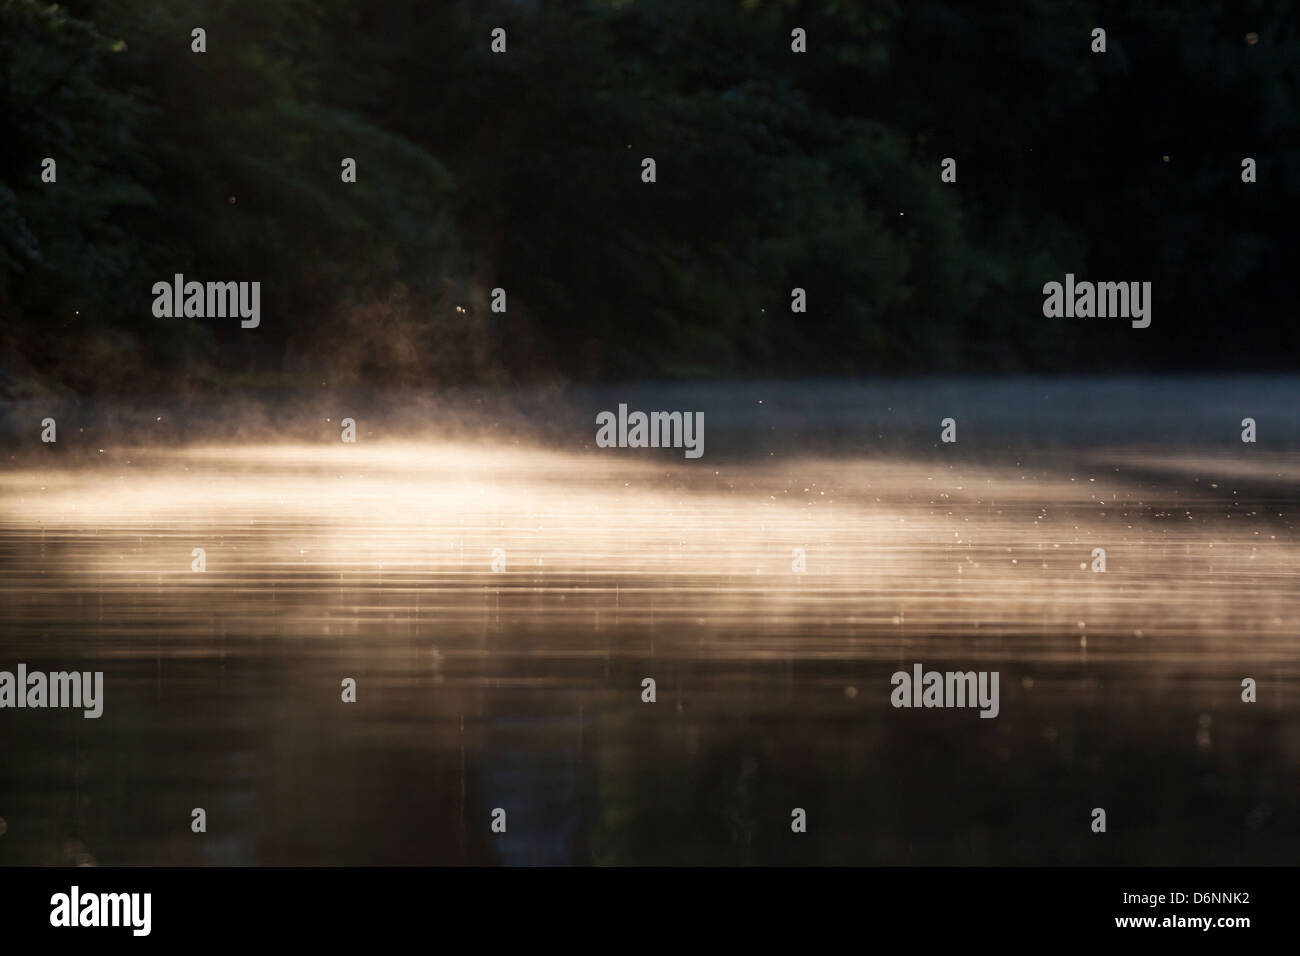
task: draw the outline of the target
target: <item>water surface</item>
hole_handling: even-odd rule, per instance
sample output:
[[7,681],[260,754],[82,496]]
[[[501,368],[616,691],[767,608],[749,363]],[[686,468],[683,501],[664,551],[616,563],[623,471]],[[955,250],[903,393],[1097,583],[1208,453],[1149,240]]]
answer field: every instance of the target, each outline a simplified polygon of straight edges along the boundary
[[[764,864],[1294,863],[1300,844],[1300,596],[1294,382],[1052,384],[1026,380],[985,385],[637,387],[632,407],[705,410],[706,455],[593,448],[593,413],[627,397],[590,391],[554,398],[544,417],[503,435],[472,423],[338,440],[337,410],[284,435],[201,429],[163,441],[103,416],[46,450],[20,432],[0,478],[1,668],[104,670],[107,701],[99,721],[66,711],[0,710],[0,862],[132,864]],[[919,662],[932,670],[998,670],[1001,715],[890,707],[890,674]],[[1237,423],[1253,399],[1268,440],[1243,446]],[[959,418],[957,446],[937,443],[942,409]],[[1107,834],[1089,831],[1093,807],[1108,810]],[[1240,701],[1242,677],[1258,681],[1258,704]],[[790,832],[794,807],[808,811],[808,833]],[[206,809],[207,833],[190,832],[194,807]],[[356,704],[339,700],[344,677],[357,681]],[[490,831],[493,809],[507,811],[507,833]],[[1094,548],[1106,549],[1107,573],[1091,572]],[[641,701],[645,677],[657,681],[657,702]],[[193,548],[206,550],[206,572],[193,572]]]

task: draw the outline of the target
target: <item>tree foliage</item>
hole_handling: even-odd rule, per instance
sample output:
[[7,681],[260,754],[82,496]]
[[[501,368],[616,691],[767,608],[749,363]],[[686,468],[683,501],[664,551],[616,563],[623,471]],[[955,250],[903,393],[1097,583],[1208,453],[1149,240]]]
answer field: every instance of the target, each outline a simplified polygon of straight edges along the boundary
[[[392,383],[713,374],[836,374],[1283,366],[1299,342],[1285,314],[1288,216],[1300,184],[1294,117],[1297,23],[1290,3],[1199,4],[910,0],[604,0],[417,4],[399,0],[90,0],[70,4],[0,0],[0,102],[7,127],[0,159],[0,361],[11,378],[88,390],[170,383],[269,380]],[[1150,334],[1042,319],[1041,285],[1068,272],[1101,279],[1154,281],[1157,314]],[[177,273],[202,280],[261,280],[264,320],[256,335],[206,320],[154,319],[150,286]],[[1240,182],[1240,159],[1258,159],[1259,184]],[[942,157],[958,159],[958,183],[939,182]],[[1106,27],[1109,52],[1090,53],[1089,32]],[[790,313],[791,288],[807,289],[808,313]],[[41,159],[58,160],[58,184],[40,182]],[[508,53],[491,53],[490,30],[507,29]],[[807,30],[809,53],[791,53],[790,31]],[[340,183],[342,158],[357,159],[357,183]],[[487,308],[494,287],[508,290],[506,314]],[[641,159],[657,160],[658,182],[641,183]],[[190,52],[193,28],[207,30],[207,53]]]

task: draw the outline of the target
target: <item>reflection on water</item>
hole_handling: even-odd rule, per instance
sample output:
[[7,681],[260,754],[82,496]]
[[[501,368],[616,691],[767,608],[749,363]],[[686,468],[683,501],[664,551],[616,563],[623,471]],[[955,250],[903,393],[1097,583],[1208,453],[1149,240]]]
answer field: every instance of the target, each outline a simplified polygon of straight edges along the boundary
[[[338,444],[286,442],[107,449],[88,464],[17,462],[0,474],[3,668],[104,670],[106,711],[97,722],[68,711],[0,710],[0,863],[360,864],[379,863],[1294,863],[1300,810],[1300,549],[1293,529],[1300,456],[1259,449],[1246,464],[1234,448],[1078,449],[1069,457],[820,454],[682,461],[681,455],[432,439]],[[889,675],[917,661],[929,668],[1001,671],[1001,717],[982,721],[973,710],[893,710]],[[1089,832],[1092,807],[1108,809],[1108,834]],[[791,808],[807,809],[808,833],[790,833]],[[1240,702],[1240,681],[1258,680],[1259,703]],[[208,833],[190,832],[193,807],[207,810]],[[342,678],[357,679],[357,703],[340,702]],[[641,702],[642,678],[656,678],[658,702]],[[507,810],[508,832],[490,832],[490,813]],[[1097,547],[1106,549],[1107,573],[1087,570]],[[206,573],[191,571],[193,548],[206,549]],[[806,551],[807,573],[791,573],[795,548]],[[505,549],[505,572],[490,569],[496,548]]]

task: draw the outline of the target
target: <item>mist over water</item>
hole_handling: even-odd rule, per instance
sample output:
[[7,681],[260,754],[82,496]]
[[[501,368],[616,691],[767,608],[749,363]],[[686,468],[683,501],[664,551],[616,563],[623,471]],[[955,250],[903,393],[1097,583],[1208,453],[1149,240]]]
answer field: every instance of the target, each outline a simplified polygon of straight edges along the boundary
[[[387,396],[89,406],[8,405],[4,418],[12,456],[0,474],[1,668],[104,670],[104,716],[91,722],[75,711],[7,710],[0,725],[1,862],[133,864],[609,863],[1164,864],[1294,863],[1300,792],[1300,548],[1295,529],[1300,471],[1300,383],[1293,379],[1019,380],[870,383],[751,383]],[[594,415],[622,401],[637,409],[703,411],[706,455],[693,462],[678,450],[596,449]],[[1001,672],[1001,714],[890,707],[890,674],[912,668]],[[39,422],[48,413],[60,420],[58,446],[39,446]],[[1109,834],[1088,832],[1091,808],[1107,809]],[[958,443],[939,444],[939,420],[956,418]],[[339,441],[339,419],[357,420],[357,444]],[[790,833],[792,808],[808,810],[808,833]],[[1243,677],[1259,682],[1259,703],[1241,703]],[[1242,444],[1240,422],[1259,421],[1259,443]],[[189,831],[194,807],[207,810],[208,833]],[[356,704],[339,701],[343,678],[357,680]],[[1107,573],[1089,571],[1093,548],[1106,549]],[[657,703],[641,702],[642,678],[657,680]],[[506,834],[488,829],[496,807],[508,811]],[[793,549],[805,550],[807,573],[792,573]],[[193,548],[205,549],[206,572],[191,571]]]

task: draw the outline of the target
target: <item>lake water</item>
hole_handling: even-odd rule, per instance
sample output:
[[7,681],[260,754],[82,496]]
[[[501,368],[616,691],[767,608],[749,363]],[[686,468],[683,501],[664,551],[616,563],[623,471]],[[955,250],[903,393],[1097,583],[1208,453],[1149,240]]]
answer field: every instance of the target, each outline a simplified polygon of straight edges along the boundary
[[[144,400],[130,406],[18,404],[4,408],[7,460],[0,474],[0,669],[104,671],[104,716],[88,721],[77,711],[0,709],[0,863],[172,864],[1294,864],[1300,847],[1300,420],[1300,381],[1289,379],[1014,381],[855,384],[759,383],[411,396],[300,396],[215,403]],[[594,415],[622,401],[634,409],[704,411],[706,452],[594,448]],[[1000,672],[1000,713],[891,707],[892,673],[925,669]],[[49,413],[59,421],[58,445],[41,446],[39,421]],[[958,443],[939,443],[939,420],[956,418]],[[357,443],[339,441],[342,416],[357,419]],[[1258,420],[1259,442],[1239,441],[1246,416]],[[807,811],[807,833],[791,833],[791,809]],[[206,810],[207,833],[191,832],[192,809]],[[1107,811],[1107,833],[1090,831],[1095,807]],[[1257,703],[1241,701],[1245,677],[1257,681]],[[356,680],[356,703],[341,701],[343,678]],[[642,702],[642,679],[656,680],[656,702]],[[506,833],[491,831],[493,809],[506,811]],[[1106,573],[1092,572],[1094,548],[1105,549]]]

